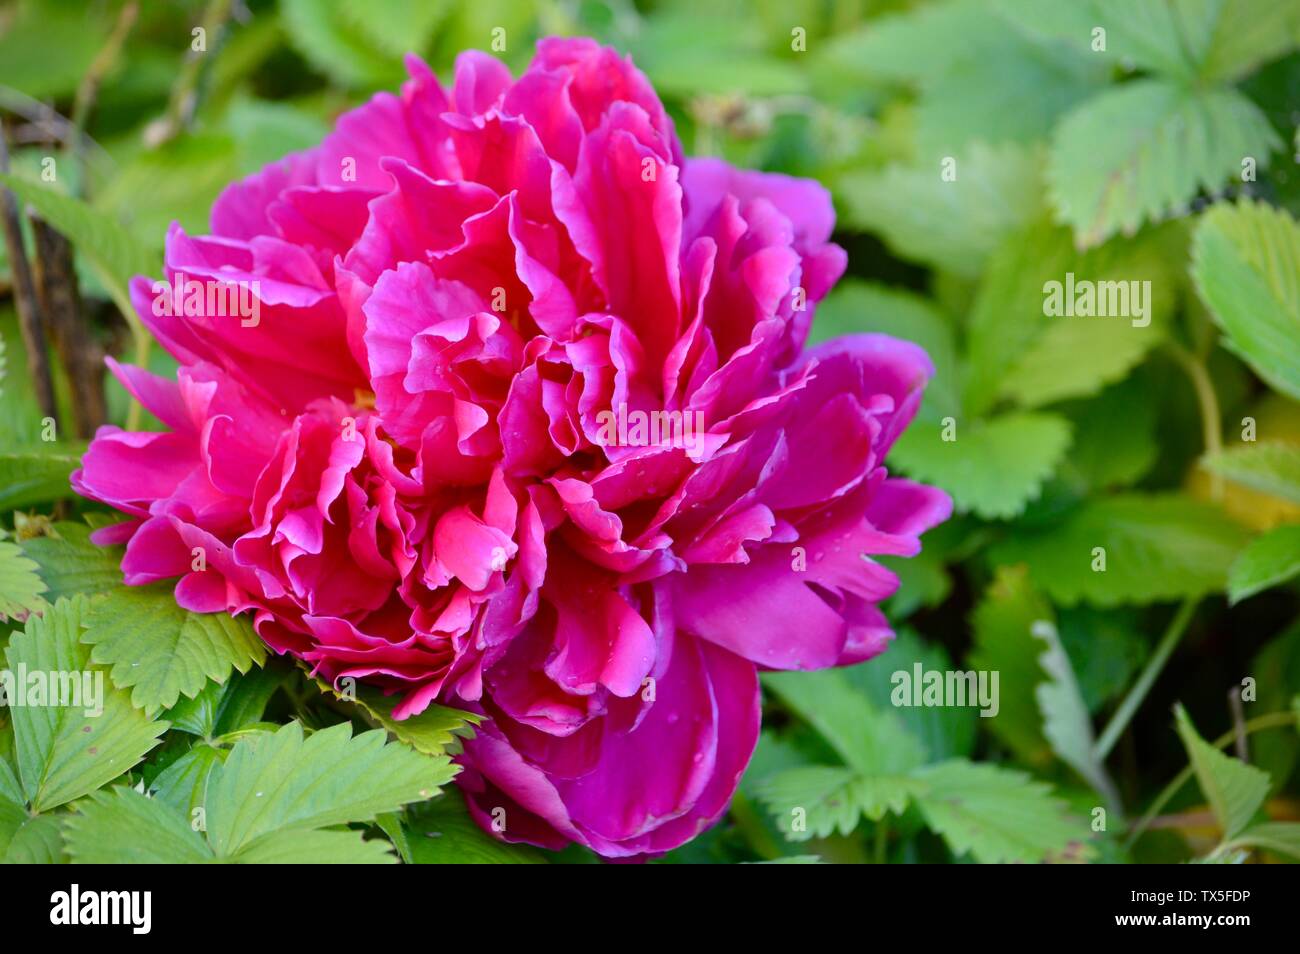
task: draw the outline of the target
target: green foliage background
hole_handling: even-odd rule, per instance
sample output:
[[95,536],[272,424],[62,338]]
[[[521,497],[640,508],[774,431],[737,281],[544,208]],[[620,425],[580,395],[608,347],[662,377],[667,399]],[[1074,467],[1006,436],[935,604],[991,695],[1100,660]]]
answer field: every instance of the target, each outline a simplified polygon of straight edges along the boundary
[[[765,676],[765,733],[725,822],[662,861],[1285,861],[1299,854],[1300,562],[1300,178],[1296,163],[1300,89],[1300,0],[760,0],[756,1],[272,0],[144,3],[119,55],[102,60],[122,3],[19,0],[0,8],[0,111],[20,134],[7,185],[75,243],[80,283],[104,349],[167,373],[170,362],[124,314],[126,278],[158,269],[167,223],[203,233],[212,200],[227,182],[321,138],[337,113],[402,80],[401,54],[419,52],[446,78],[460,49],[490,47],[497,27],[516,71],[541,34],[589,34],[631,53],[670,106],[688,153],[822,180],[834,193],[850,273],[819,310],[814,337],[880,330],[924,344],[938,369],[917,421],[892,453],[890,468],[950,490],[959,511],[912,561],[888,561],[904,582],[886,608],[900,635],[884,658],[846,670]],[[244,622],[183,613],[164,587],[126,591],[112,553],[87,542],[105,515],[66,488],[83,444],[42,440],[0,249],[0,624],[8,667],[93,668],[109,688],[104,716],[20,708],[0,711],[0,857],[10,861],[298,861],[535,863],[594,861],[577,847],[559,854],[502,846],[478,833],[448,783],[467,718],[440,708],[399,726],[376,698],[341,699],[265,651]],[[892,705],[890,675],[919,663],[927,670],[997,670],[1001,711]],[[1150,281],[1152,322],[1044,316],[1044,282],[1077,279]],[[75,115],[78,88],[105,65],[81,156],[41,141],[45,109]],[[192,27],[208,25],[208,51],[187,70]],[[125,424],[130,400],[111,383],[110,416]],[[41,159],[58,155],[57,182],[41,181]]]

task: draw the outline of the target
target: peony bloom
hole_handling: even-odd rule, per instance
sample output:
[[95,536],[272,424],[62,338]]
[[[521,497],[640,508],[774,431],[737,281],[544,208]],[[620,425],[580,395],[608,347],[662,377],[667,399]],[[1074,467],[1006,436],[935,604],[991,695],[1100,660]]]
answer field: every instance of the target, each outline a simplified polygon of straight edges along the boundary
[[227,188],[212,210],[212,236],[167,235],[166,284],[137,279],[132,290],[142,318],[181,366],[175,382],[113,363],[116,376],[169,430],[149,434],[102,428],[73,479],[77,490],[130,516],[97,539],[127,544],[122,569],[129,585],[176,578],[176,600],[194,612],[248,612],[266,643],[310,662],[324,679],[367,679],[393,694],[398,718],[417,714],[435,700],[487,717],[463,755],[459,782],[477,819],[501,838],[558,848],[573,840],[611,857],[667,851],[698,834],[724,813],[759,735],[759,669],[810,669],[858,662],[883,651],[892,634],[877,605],[898,583],[871,555],[915,555],[921,533],[950,514],[944,493],[887,475],[882,459],[915,412],[932,365],[918,346],[871,334],[804,348],[816,305],[845,269],[828,193],[815,183],[684,158],[671,121],[644,76],[613,52],[586,40],[547,39],[517,81],[491,56],[462,54],[450,92],[415,58],[400,96],[383,93],[342,118],[326,141]]

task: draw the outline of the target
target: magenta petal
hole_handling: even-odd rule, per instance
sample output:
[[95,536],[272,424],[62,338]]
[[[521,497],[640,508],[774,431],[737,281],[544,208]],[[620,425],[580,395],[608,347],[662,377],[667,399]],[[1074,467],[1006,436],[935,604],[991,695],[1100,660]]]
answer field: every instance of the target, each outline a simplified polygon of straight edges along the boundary
[[481,116],[500,103],[511,83],[510,71],[496,58],[478,51],[471,50],[460,54],[456,59],[453,98],[455,107],[462,115],[473,117]]
[[461,283],[437,279],[426,265],[407,263],[382,276],[365,306],[367,320],[365,338],[377,408],[384,419],[385,430],[400,443],[418,448],[424,428],[444,414],[447,407],[446,395],[435,391],[412,390],[406,386],[414,339],[436,316],[463,317],[485,310],[486,303]]
[[307,152],[292,154],[245,179],[227,187],[216,200],[211,213],[211,221],[214,234],[235,239],[249,240],[258,235],[276,234],[267,214],[269,207],[283,192],[294,187],[316,185],[317,152],[312,150]]
[[485,589],[493,573],[503,570],[508,560],[514,556],[517,548],[507,534],[475,517],[465,506],[445,513],[439,520],[434,535],[437,558],[453,577],[458,578],[473,590]]
[[654,636],[648,625],[617,592],[610,590],[592,592],[573,588],[578,580],[565,578],[575,572],[575,563],[551,564],[552,576],[557,582],[542,591],[556,608],[555,654],[545,665],[546,674],[566,691],[582,694],[593,692],[599,683],[616,696],[628,697],[638,692],[655,662],[656,648]]
[[[674,611],[683,630],[714,643],[757,664],[776,669],[815,669],[833,665],[843,649],[847,634],[844,621],[792,567],[793,557],[789,549],[765,548],[745,566],[696,566],[687,574],[671,577]],[[792,631],[801,634],[797,641],[790,638]]]
[[199,613],[210,613],[225,612],[228,608],[226,583],[220,574],[204,572],[188,572],[176,585],[174,592],[178,605],[192,612]]
[[635,837],[690,810],[711,780],[718,752],[719,721],[721,717],[699,646],[693,639],[676,640],[668,667],[656,681],[655,702],[633,731],[606,739],[600,764],[593,771],[577,779],[557,783],[571,818],[580,828],[603,840],[614,842]]

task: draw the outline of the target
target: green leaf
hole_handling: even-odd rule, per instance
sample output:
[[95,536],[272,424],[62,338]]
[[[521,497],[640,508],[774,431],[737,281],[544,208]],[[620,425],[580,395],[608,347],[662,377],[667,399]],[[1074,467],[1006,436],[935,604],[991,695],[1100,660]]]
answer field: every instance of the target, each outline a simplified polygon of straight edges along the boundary
[[0,32],[0,84],[22,92],[25,96],[44,101],[71,95],[75,92],[103,43],[108,30],[99,12],[84,8],[25,3],[10,5],[6,11],[5,31]]
[[1077,772],[1104,800],[1111,811],[1117,813],[1121,810],[1119,796],[1102,760],[1095,753],[1095,739],[1090,716],[1070,660],[1063,647],[1055,626],[1047,621],[1034,627],[1034,635],[1048,645],[1038,662],[1049,677],[1035,688],[1035,696],[1043,718],[1043,733],[1058,757]]
[[1290,822],[1267,822],[1252,826],[1239,834],[1232,841],[1233,846],[1261,848],[1276,853],[1300,859],[1300,823]]
[[241,97],[232,103],[224,120],[239,148],[241,172],[249,175],[289,154],[314,147],[329,133],[330,128],[322,119],[292,105],[282,102]]
[[0,863],[58,863],[64,860],[58,816],[30,816],[20,786],[6,760],[0,758]]
[[[147,798],[125,787],[95,793],[68,822],[68,850],[76,861],[105,863],[136,862],[177,863],[219,860],[243,863],[389,863],[396,861],[385,840],[367,841],[359,830],[319,830],[350,823],[374,821],[381,814],[395,812],[405,804],[430,798],[455,774],[448,758],[425,756],[400,743],[386,743],[383,731],[366,732],[353,738],[349,724],[338,724],[304,737],[301,724],[293,721],[274,732],[247,735],[234,745],[224,762],[215,756],[197,755],[170,778],[163,778],[161,797]],[[186,792],[192,805],[202,787],[206,837],[193,831],[184,811]],[[208,776],[204,786],[196,776],[204,768]]]
[[3,855],[3,861],[7,864],[63,864],[68,860],[65,854],[62,831],[63,817],[58,815],[40,815],[26,818],[21,825],[13,834]]
[[[414,864],[544,864],[549,862],[545,853],[529,846],[504,843],[486,834],[469,815],[461,795],[454,789],[434,799],[408,811],[408,820],[404,827]],[[509,817],[505,819],[508,833]]]
[[935,545],[932,538],[927,537],[921,553],[909,558],[889,556],[878,556],[873,559],[891,571],[899,578],[899,589],[882,605],[890,618],[897,621],[904,620],[923,607],[935,607],[942,603],[952,590],[952,579],[947,569],[944,552]]
[[42,609],[46,604],[41,595],[48,589],[37,573],[38,565],[25,557],[19,546],[9,541],[0,540],[0,623],[9,618],[24,620],[29,613]]
[[198,743],[174,761],[155,777],[149,787],[151,795],[179,812],[186,818],[191,818],[193,810],[203,805],[207,782],[213,768],[221,762],[224,753],[219,749],[203,743]]
[[956,440],[944,441],[944,427],[919,421],[905,431],[891,451],[889,460],[908,476],[940,487],[951,494],[958,512],[970,511],[985,519],[1005,519],[1019,515],[1030,501],[1038,498],[1044,481],[1051,476],[1064,457],[1071,440],[1070,423],[1060,415],[1038,412],[1010,412],[985,421],[957,422]]
[[997,7],[1004,16],[1017,18],[1035,32],[1068,39],[1080,48],[1092,51],[1092,30],[1099,26],[1106,29],[1106,49],[1091,54],[1118,66],[1127,64],[1190,82],[1234,81],[1296,44],[1297,9],[1293,4],[1264,0],[1071,0],[1067,3],[1044,4],[1036,0],[999,0]]
[[67,453],[71,448],[64,445],[57,448],[0,452],[0,510],[8,511],[73,496],[69,481],[70,474],[80,466],[80,453]]
[[1200,190],[1216,191],[1241,170],[1242,157],[1254,157],[1261,168],[1267,165],[1270,154],[1283,145],[1264,116],[1250,100],[1230,88],[1190,89],[1158,79],[1144,79],[1120,86],[1086,101],[1062,120],[1053,137],[1046,175],[1051,201],[1060,219],[1071,226],[1081,247],[1095,246],[1117,232],[1134,233],[1143,222],[1159,220],[1186,208]]
[[122,313],[131,321],[135,316],[128,290],[129,281],[136,275],[159,276],[162,270],[161,258],[139,242],[113,218],[75,198],[10,175],[0,175],[0,182],[9,187],[24,202],[30,206],[73,243],[90,264]]
[[1224,0],[1220,3],[1207,5],[1217,14],[1200,62],[1200,74],[1207,79],[1233,82],[1254,71],[1258,66],[1295,48],[1300,38],[1300,8],[1292,3],[1279,3],[1274,0]]
[[346,4],[338,0],[281,0],[280,9],[289,43],[315,68],[331,79],[345,86],[359,87],[396,86],[404,79],[399,56],[376,49],[367,35],[356,30],[344,15]]
[[1094,319],[1068,320],[1052,325],[1019,360],[1002,382],[1002,393],[1023,407],[1035,408],[1066,398],[1088,395],[1121,378],[1145,356],[1158,339],[1156,334],[1136,334],[1123,319]]
[[[1071,45],[1024,28],[1034,17],[1002,17],[984,0],[960,0],[926,5],[905,14],[868,21],[861,29],[829,42],[826,54],[839,69],[869,79],[901,80],[920,89],[916,113],[918,149],[928,157],[949,154],[976,140],[987,142],[1033,142],[1045,137],[1061,114],[1103,84],[1106,67],[1082,45]],[[1034,91],[1032,98],[1021,95],[1027,88]]]
[[426,44],[438,23],[449,11],[451,5],[441,0],[389,0],[381,5],[359,0],[345,0],[340,6],[340,13],[350,26],[361,32],[374,46],[394,57],[400,57],[411,51],[420,51]]
[[12,787],[18,783],[12,777],[12,771],[4,760],[0,759],[0,775],[6,776],[0,783],[0,857],[6,851],[9,840],[27,817],[25,801],[20,789],[15,791]]
[[430,799],[456,772],[449,758],[423,755],[403,744],[386,742],[386,734],[378,729],[353,737],[346,722],[323,729],[305,738],[300,723],[292,722],[275,732],[246,737],[234,745],[224,764],[214,767],[208,781],[206,799],[208,840],[219,857],[237,857],[265,835],[289,829],[311,829],[352,822],[371,821],[380,813],[395,811],[406,803]]
[[376,816],[376,824],[387,836],[403,862],[409,864],[414,863],[409,839],[405,830],[402,826],[400,812],[387,812]]
[[75,862],[86,864],[179,864],[212,862],[215,857],[200,833],[193,831],[188,817],[157,799],[151,799],[126,786],[115,786],[91,794],[66,821],[66,836],[69,854]]
[[1230,568],[1228,587],[1230,602],[1234,604],[1265,590],[1300,576],[1300,525],[1286,525],[1267,532],[1252,540],[1240,553]]
[[985,763],[977,764],[962,760],[953,760],[921,768],[914,775],[925,783],[925,790],[916,796],[917,805],[930,827],[943,836],[957,856],[969,854],[979,863],[1023,862],[1030,863],[1086,855],[1087,825],[1081,820],[1068,817],[1064,803],[1051,797],[1049,786],[1034,781],[1027,774]]
[[840,178],[835,193],[846,205],[846,222],[879,234],[897,255],[970,277],[977,276],[985,262],[1005,236],[1014,233],[1038,217],[1043,207],[1038,184],[1041,164],[1037,152],[1012,145],[992,147],[976,144],[957,159],[955,181],[944,181],[940,158],[919,166],[892,166],[882,172],[853,173]]
[[[1013,59],[967,60],[926,88],[916,108],[916,130],[918,151],[925,156],[978,156],[983,143],[1032,144],[1046,138],[1060,117],[1102,87],[1100,71],[1085,61],[1023,45],[1026,54]],[[1019,91],[1034,88],[1034,97],[1022,97]],[[1026,108],[1008,109],[1007,102],[1014,100]],[[1003,29],[1008,38],[1016,35],[1016,31]]]
[[[155,148],[140,148],[123,163],[95,197],[95,208],[104,214],[129,224],[132,234],[143,237],[146,242],[161,241],[173,221],[179,222],[189,235],[206,234],[209,230],[210,209],[220,192],[233,180],[239,178],[239,151],[234,139],[222,130],[185,133]],[[159,275],[156,266],[147,275]]]
[[224,683],[207,682],[193,698],[182,697],[164,713],[172,729],[202,738],[210,738],[214,736],[218,708],[229,685],[234,682],[233,678]]
[[1086,252],[1076,250],[1067,229],[1040,222],[1008,238],[991,259],[976,296],[969,320],[967,367],[963,386],[967,412],[985,413],[1002,398],[1026,407],[1037,407],[1067,398],[1090,396],[1124,377],[1161,339],[1178,300],[1182,269],[1172,264],[1185,256],[1185,238],[1178,226],[1152,230],[1133,240],[1117,240]]
[[630,51],[639,68],[643,69],[661,96],[687,99],[709,94],[738,94],[759,97],[803,92],[807,86],[806,71],[787,59],[772,54],[769,33],[757,18],[732,16],[702,6],[686,10],[675,10],[668,6],[643,19],[629,40]]
[[1129,686],[1131,679],[1150,654],[1149,638],[1145,634],[1140,610],[1133,608],[1099,609],[1082,603],[1078,606],[1062,609],[1058,616],[1058,629],[1061,643],[1071,659],[1082,696],[1090,712],[1095,715],[1105,703],[1113,699]]
[[1222,829],[1224,841],[1230,840],[1243,830],[1263,804],[1270,787],[1269,774],[1238,759],[1228,756],[1200,737],[1183,707],[1179,704],[1176,708],[1176,727],[1187,752],[1200,787],[1208,801]]
[[877,822],[887,813],[902,814],[912,794],[924,788],[923,784],[905,776],[863,776],[849,768],[834,766],[810,766],[782,771],[758,783],[758,795],[772,815],[779,830],[791,841],[805,841],[814,837],[825,838],[836,832],[845,835],[851,834],[863,816]]
[[1082,600],[1102,606],[1155,602],[1194,597],[1225,589],[1229,566],[1247,541],[1247,531],[1214,506],[1174,494],[1133,494],[1091,500],[1070,512],[1061,522],[1045,526],[1016,526],[1004,540],[990,548],[990,558],[996,563],[1026,563],[1032,580],[1056,602],[1069,606]]
[[196,614],[177,605],[170,584],[157,584],[146,587],[121,587],[98,599],[87,614],[82,641],[93,646],[93,661],[111,667],[112,680],[120,688],[132,688],[132,704],[142,708],[170,707],[182,695],[193,698],[208,680],[224,682],[233,667],[241,672],[265,662],[265,647],[247,620],[222,613]]
[[999,710],[996,716],[983,720],[991,731],[1024,761],[1032,765],[1044,765],[1049,759],[1049,745],[1043,733],[1040,712],[1036,704],[1036,689],[1047,676],[1038,662],[1041,646],[1033,636],[1035,628],[1054,620],[1052,607],[1030,583],[1026,569],[1021,566],[1000,566],[970,618],[974,644],[968,657],[968,665],[977,670],[999,673]]
[[209,681],[193,699],[182,698],[168,710],[166,716],[174,729],[207,739],[237,731],[261,720],[268,701],[284,680],[284,671],[264,667],[244,674],[237,674],[220,684]]
[[[1142,374],[1135,374],[1088,400],[1075,402],[1060,409],[1072,419],[1073,439],[1068,458],[1062,469],[1063,475],[1080,480],[1086,490],[1095,491],[1132,484],[1142,478],[1156,462],[1160,447],[1156,434],[1157,405],[1147,397],[1155,384]],[[1123,426],[1116,428],[1115,421],[1123,421]]]
[[80,594],[93,595],[119,589],[122,584],[121,559],[123,550],[119,547],[101,547],[90,542],[91,527],[81,523],[60,521],[47,528],[44,534],[21,541],[25,555],[38,565],[41,577],[49,588],[45,598],[51,601]]
[[372,686],[356,685],[350,693],[340,692],[324,681],[317,679],[316,683],[322,692],[326,692],[343,701],[354,704],[396,738],[408,744],[419,752],[436,756],[455,751],[460,739],[472,737],[473,728],[481,719],[480,715],[432,703],[420,713],[401,720],[393,719],[394,701]]
[[219,860],[251,864],[391,863],[396,861],[383,841],[365,841],[360,831],[277,831],[265,835],[234,858],[219,858],[182,813],[156,798],[150,799],[132,789],[120,786],[97,792],[78,806],[79,811],[67,819],[67,839],[70,856],[79,863],[98,864],[142,863],[155,864],[180,864],[209,863]]
[[[77,705],[25,704],[11,708],[18,766],[25,795],[35,812],[43,812],[73,800],[124,774],[157,744],[158,738],[167,728],[167,723],[152,720],[132,706],[126,694],[108,685],[103,672],[90,666],[90,649],[78,640],[89,603],[85,597],[61,599],[41,617],[31,616],[23,633],[12,635],[5,655],[11,673],[47,674],[52,701],[56,688],[69,691],[64,701],[75,701]],[[89,695],[82,687],[91,686]]]
[[[0,750],[0,810],[7,806],[16,806],[20,808],[25,804],[25,797],[23,793],[21,784],[18,780],[8,758],[8,752]],[[9,744],[4,749],[12,749],[12,736],[7,734],[0,737]]]
[[966,359],[967,369],[963,384],[963,406],[972,413],[984,414],[996,405],[1006,372],[1050,325],[1045,312],[1045,281],[1062,281],[1078,262],[1067,231],[1040,221],[1005,237],[993,253],[978,286],[967,324]]
[[[1043,36],[1059,38],[1081,50],[1087,50],[1097,59],[1116,67],[1126,65],[1190,79],[1193,65],[1183,45],[1182,19],[1175,7],[1184,0],[1072,0],[1068,3],[1040,3],[1033,0],[994,0],[1001,15],[1021,19],[1029,29]],[[1093,30],[1099,27],[1105,31],[1105,49],[1096,49]]]
[[871,704],[864,693],[857,691],[845,675],[835,669],[810,672],[775,672],[763,674],[763,684],[779,695],[786,704],[823,736],[850,768],[867,777],[903,774],[925,760],[925,749],[903,726],[896,712],[879,710]]
[[284,670],[268,666],[248,673],[235,675],[223,685],[222,697],[216,711],[216,719],[213,734],[220,736],[242,731],[262,721],[267,706],[272,696],[285,682],[286,674]]
[[862,778],[855,770],[842,766],[808,766],[779,772],[758,783],[756,793],[771,814],[779,830],[789,841],[805,841],[815,837],[824,839],[837,832],[843,835],[851,835],[864,815],[852,790],[855,783]]
[[[1144,319],[1108,318],[1067,318],[1054,320],[1013,365],[1001,383],[1001,394],[1022,407],[1036,408],[1065,399],[1095,394],[1105,386],[1121,379],[1140,362],[1159,340],[1159,331],[1135,327],[1132,322]],[[1137,279],[1119,279],[1119,288]]]
[[[1255,675],[1257,701],[1252,704],[1252,711],[1289,714],[1295,718],[1294,729],[1300,730],[1300,639],[1300,621],[1296,621],[1268,641],[1250,661],[1245,672]],[[1275,795],[1285,789],[1300,755],[1300,731],[1260,732],[1252,736],[1250,748],[1252,763],[1270,774]]]
[[222,38],[220,56],[206,66],[210,72],[203,78],[206,85],[205,96],[216,102],[222,102],[231,92],[245,87],[266,65],[272,56],[279,53],[285,41],[283,24],[277,10],[273,8],[261,12],[260,16],[239,23],[238,28],[225,33]]
[[1225,345],[1275,389],[1300,399],[1300,350],[1295,347],[1300,325],[1300,227],[1286,211],[1244,199],[1236,204],[1217,204],[1203,216],[1194,237],[1192,273],[1201,296],[1227,337]]
[[366,839],[363,832],[351,830],[312,830],[308,831],[276,831],[260,837],[241,852],[234,860],[244,864],[392,864],[397,862],[388,842],[382,839]]
[[896,686],[893,674],[900,671],[911,673],[919,662],[923,671],[947,671],[953,668],[952,660],[941,644],[924,640],[909,628],[901,628],[888,648],[887,655],[883,660],[866,662],[840,669],[845,678],[868,699],[877,710],[891,712],[899,718],[909,735],[918,740],[930,760],[969,755],[974,742],[978,717],[975,707],[894,706],[892,697]]
[[1204,458],[1202,464],[1209,470],[1237,483],[1300,504],[1300,445],[1266,442],[1244,444]]

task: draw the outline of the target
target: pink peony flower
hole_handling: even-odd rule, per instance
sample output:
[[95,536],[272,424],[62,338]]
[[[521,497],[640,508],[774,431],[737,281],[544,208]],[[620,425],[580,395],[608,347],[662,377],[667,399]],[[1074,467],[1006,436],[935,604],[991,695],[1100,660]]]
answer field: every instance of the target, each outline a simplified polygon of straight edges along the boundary
[[475,818],[501,838],[558,848],[572,839],[610,857],[667,851],[696,835],[724,813],[759,734],[759,669],[810,669],[858,662],[883,651],[892,633],[877,604],[898,586],[894,574],[864,556],[917,554],[920,534],[950,514],[944,493],[887,475],[882,459],[915,412],[932,365],[918,346],[867,334],[803,349],[816,305],[845,269],[828,193],[816,183],[684,158],[671,121],[644,76],[626,60],[588,40],[547,39],[518,81],[491,56],[463,53],[449,94],[417,59],[400,96],[382,93],[344,117],[320,147],[288,158],[225,190],[212,211],[213,236],[191,237],[174,224],[166,242],[166,287],[139,277],[132,289],[141,316],[181,366],[175,382],[112,363],[117,378],[170,429],[145,434],[102,428],[73,479],[76,489],[131,516],[96,539],[127,544],[122,568],[128,585],[177,578],[176,600],[194,612],[248,612],[268,645],[308,660],[325,679],[367,679],[395,695],[397,717],[415,715],[437,700],[487,717],[463,755],[460,782]]

